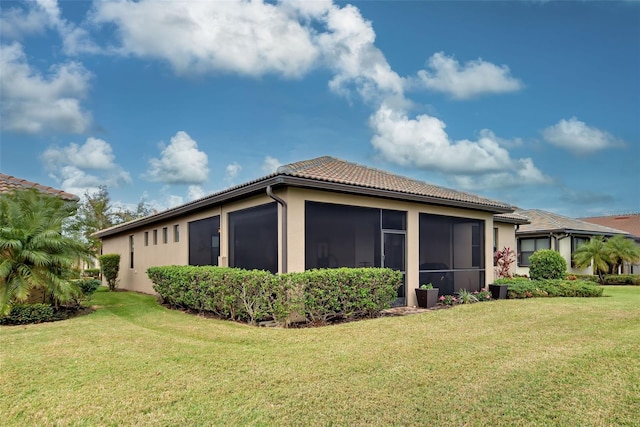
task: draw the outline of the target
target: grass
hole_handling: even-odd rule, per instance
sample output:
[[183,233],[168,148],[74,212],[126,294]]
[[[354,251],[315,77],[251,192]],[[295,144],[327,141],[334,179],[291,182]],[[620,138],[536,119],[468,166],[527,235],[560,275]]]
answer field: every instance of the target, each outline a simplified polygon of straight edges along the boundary
[[640,287],[607,287],[603,298],[543,298],[475,304],[402,317],[390,317],[312,329],[281,329],[259,328],[193,316],[159,307],[153,297],[127,292],[110,293],[100,289],[93,299],[97,312],[62,322],[24,326],[0,327],[0,419],[3,425],[454,425],[498,426],[552,425],[640,425]]

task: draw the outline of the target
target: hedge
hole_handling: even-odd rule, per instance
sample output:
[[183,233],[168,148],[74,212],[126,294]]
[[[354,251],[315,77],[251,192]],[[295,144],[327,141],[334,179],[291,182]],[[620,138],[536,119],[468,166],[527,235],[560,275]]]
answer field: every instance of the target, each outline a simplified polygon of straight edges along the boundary
[[[640,274],[609,274],[604,276],[604,285],[625,285],[640,286]],[[596,275],[573,275],[581,280],[592,281],[590,282],[599,283],[599,277]],[[570,274],[567,276],[571,276]]]
[[286,326],[293,320],[316,324],[362,317],[376,317],[383,310],[389,307],[396,297],[396,291],[402,280],[401,273],[388,269],[374,268],[310,270],[305,272],[276,275],[265,271],[209,266],[167,266],[149,268],[146,272],[154,284],[154,290],[160,294],[166,303],[173,307],[211,313],[222,318],[243,321],[253,324],[265,320],[274,320],[277,324]]
[[582,280],[573,280],[553,279],[535,280],[517,279],[519,280],[507,279],[498,279],[495,283],[508,285],[507,296],[511,299],[538,297],[601,297],[604,289],[591,282]]
[[8,315],[0,317],[0,325],[17,325],[37,323],[48,322],[58,320],[54,308],[48,304],[20,304],[18,305],[13,305]]

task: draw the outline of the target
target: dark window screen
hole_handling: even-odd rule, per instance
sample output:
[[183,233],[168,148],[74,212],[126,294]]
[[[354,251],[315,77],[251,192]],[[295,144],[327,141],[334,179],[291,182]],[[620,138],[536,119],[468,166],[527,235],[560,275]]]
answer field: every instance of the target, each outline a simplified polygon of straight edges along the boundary
[[218,258],[220,254],[220,239],[219,235],[220,219],[219,215],[188,223],[189,255],[189,265],[218,265]]
[[381,267],[380,257],[381,247],[380,209],[313,202],[306,202],[305,209],[305,269],[322,268],[353,267]]
[[382,229],[402,230],[406,230],[406,212],[402,211],[390,210],[382,210]]
[[276,202],[264,205],[229,213],[229,266],[237,268],[267,270],[273,273],[278,273],[278,239],[277,206]]
[[419,222],[420,272],[420,284],[431,284],[440,289],[440,295],[448,295],[453,294],[463,288],[472,291],[479,290],[484,284],[485,267],[484,262],[484,221],[472,219],[426,214],[420,214]]

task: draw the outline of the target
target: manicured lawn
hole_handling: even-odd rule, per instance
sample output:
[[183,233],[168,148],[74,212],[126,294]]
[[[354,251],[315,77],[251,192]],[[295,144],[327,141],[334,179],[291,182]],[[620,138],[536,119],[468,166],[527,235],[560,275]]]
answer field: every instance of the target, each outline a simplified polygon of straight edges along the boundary
[[511,300],[465,306],[402,317],[390,317],[312,329],[276,329],[260,328],[191,316],[157,306],[153,297],[126,292],[110,293],[100,290],[92,299],[98,310],[90,315],[58,323],[0,328],[0,424],[5,425],[450,425],[590,425],[638,425],[640,417],[640,287],[607,287],[604,298]]

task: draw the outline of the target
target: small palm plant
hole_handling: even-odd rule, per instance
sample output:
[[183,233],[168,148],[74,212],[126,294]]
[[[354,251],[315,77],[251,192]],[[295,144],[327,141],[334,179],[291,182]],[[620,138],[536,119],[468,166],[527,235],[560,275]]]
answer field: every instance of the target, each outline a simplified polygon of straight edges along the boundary
[[23,190],[0,195],[0,315],[8,314],[13,303],[25,301],[35,289],[41,289],[48,300],[55,305],[72,300],[79,292],[79,287],[67,279],[68,272],[76,262],[86,256],[86,250],[83,244],[63,235],[62,230],[63,221],[73,212],[73,206],[57,197],[51,196],[32,190]]
[[605,243],[602,236],[593,236],[589,241],[581,245],[574,251],[573,260],[577,267],[582,268],[586,268],[593,264],[593,273],[599,276],[600,283],[604,283],[604,274],[609,269],[608,261],[610,257]]

